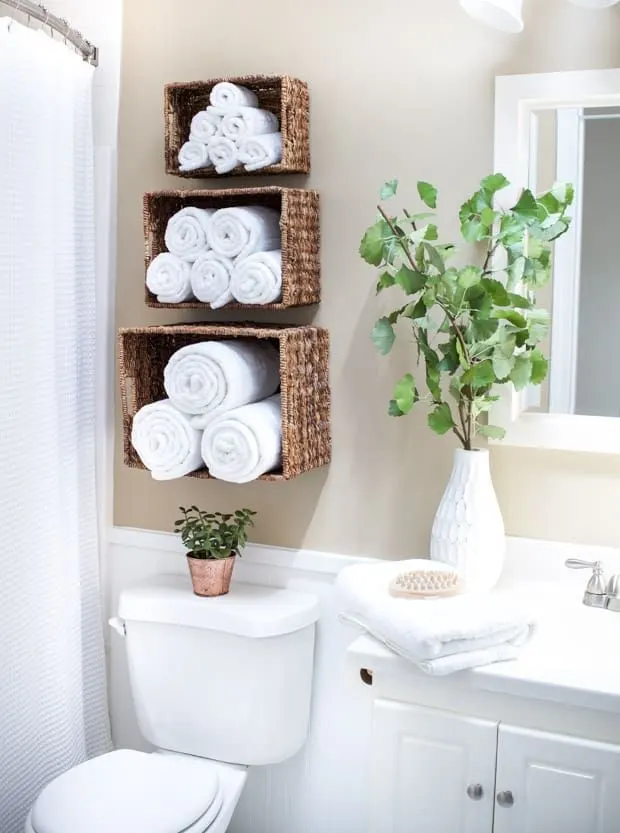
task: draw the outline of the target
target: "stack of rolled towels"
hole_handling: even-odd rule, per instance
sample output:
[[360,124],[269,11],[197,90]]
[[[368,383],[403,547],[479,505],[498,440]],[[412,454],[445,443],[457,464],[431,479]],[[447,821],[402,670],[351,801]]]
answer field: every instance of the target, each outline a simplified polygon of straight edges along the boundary
[[220,82],[214,86],[210,94],[210,105],[204,110],[197,113],[192,119],[189,139],[181,148],[179,154],[179,171],[188,172],[214,167],[218,174],[229,173],[242,164],[247,172],[253,172],[280,162],[282,157],[282,142],[278,118],[272,113],[259,107],[258,98],[254,92],[244,87],[228,82]]
[[156,480],[169,480],[182,477],[206,466],[212,478],[237,483],[246,483],[280,467],[282,442],[281,432],[279,358],[278,350],[270,342],[223,340],[201,342],[183,347],[173,354],[164,370],[164,386],[168,398],[145,406],[138,411],[133,420],[131,441],[142,462]]
[[147,287],[160,303],[174,304],[195,300],[210,304],[213,309],[218,309],[233,301],[243,304],[265,305],[279,301],[282,295],[282,273],[280,215],[277,210],[262,206],[224,208],[217,210],[187,206],[172,216],[167,225],[165,239],[167,251],[156,256],[148,266],[146,279]]

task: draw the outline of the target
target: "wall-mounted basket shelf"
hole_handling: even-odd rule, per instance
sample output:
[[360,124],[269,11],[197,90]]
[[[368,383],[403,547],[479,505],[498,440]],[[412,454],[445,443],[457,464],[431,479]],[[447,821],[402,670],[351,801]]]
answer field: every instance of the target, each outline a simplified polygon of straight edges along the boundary
[[[282,300],[276,303],[263,305],[230,304],[225,308],[282,310],[288,308],[319,303],[321,298],[319,196],[317,191],[274,186],[258,188],[184,191],[180,190],[152,192],[144,195],[145,264],[147,268],[155,257],[166,250],[164,238],[168,221],[176,212],[188,206],[217,209],[233,206],[258,205],[273,208],[280,212],[282,263]],[[178,304],[161,304],[145,285],[145,298],[147,306],[155,308],[182,309],[211,309],[209,304],[194,300]]]
[[267,76],[256,75],[230,78],[220,78],[204,81],[168,84],[165,88],[164,116],[165,120],[165,160],[167,173],[188,178],[220,178],[224,176],[249,175],[241,166],[228,174],[218,175],[213,168],[180,173],[178,157],[181,146],[188,140],[193,116],[208,106],[210,93],[213,87],[221,81],[229,81],[250,88],[258,97],[260,108],[273,112],[279,119],[282,138],[282,159],[280,163],[260,169],[259,174],[310,173],[309,118],[309,96],[307,83],[287,76]]
[[[281,326],[189,324],[120,329],[118,338],[124,455],[126,466],[144,468],[131,443],[132,418],[142,406],[166,398],[163,382],[164,368],[173,353],[186,345],[207,340],[226,339],[269,339],[279,348],[280,358],[282,438],[282,470],[261,476],[259,480],[274,481],[289,480],[303,473],[327,464],[331,458],[331,431],[329,369],[329,338],[327,330],[311,326],[291,327]],[[188,476],[209,479],[207,470],[203,469]]]

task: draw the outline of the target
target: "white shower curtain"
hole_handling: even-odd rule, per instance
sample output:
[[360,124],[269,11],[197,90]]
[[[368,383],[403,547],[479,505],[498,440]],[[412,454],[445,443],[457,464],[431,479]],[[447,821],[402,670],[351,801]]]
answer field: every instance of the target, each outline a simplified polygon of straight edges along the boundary
[[95,470],[95,241],[93,197],[92,69],[63,45],[3,17],[0,26],[0,833],[22,833],[27,810],[43,785],[62,771],[109,748],[109,733],[105,687],[105,665],[99,597]]

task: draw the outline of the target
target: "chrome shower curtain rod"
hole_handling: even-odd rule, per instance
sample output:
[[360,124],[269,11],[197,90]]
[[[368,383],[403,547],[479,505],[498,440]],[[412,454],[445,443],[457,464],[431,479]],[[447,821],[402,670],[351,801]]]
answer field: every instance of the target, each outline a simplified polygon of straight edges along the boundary
[[75,29],[66,21],[49,12],[46,8],[31,0],[0,0],[0,6],[7,6],[26,15],[31,19],[37,20],[47,26],[60,35],[69,43],[79,51],[83,58],[94,66],[98,66],[98,48],[83,37],[81,33]]

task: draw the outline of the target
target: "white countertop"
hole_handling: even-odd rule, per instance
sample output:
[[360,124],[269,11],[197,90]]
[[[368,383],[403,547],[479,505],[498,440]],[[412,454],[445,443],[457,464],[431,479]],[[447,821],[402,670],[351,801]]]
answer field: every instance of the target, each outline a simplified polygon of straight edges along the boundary
[[509,591],[534,610],[538,621],[538,629],[530,643],[523,648],[518,659],[477,668],[440,678],[428,677],[408,661],[400,657],[369,636],[361,636],[349,647],[349,655],[357,663],[372,670],[375,675],[411,675],[412,683],[417,679],[434,679],[439,684],[455,684],[482,691],[515,695],[601,711],[620,713],[620,613],[586,607],[581,602],[581,592],[585,586],[585,581],[578,586],[561,587],[549,582],[534,584],[514,584]]

